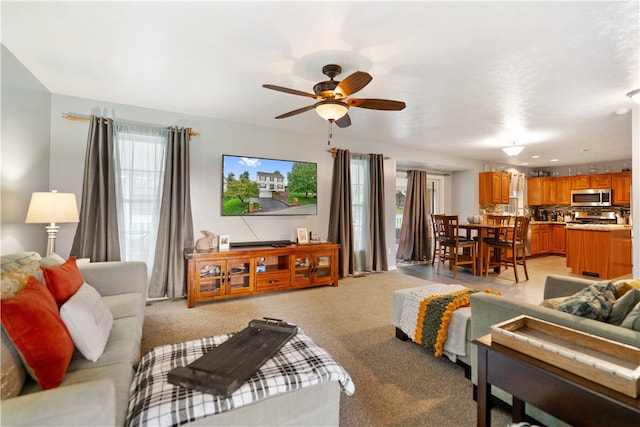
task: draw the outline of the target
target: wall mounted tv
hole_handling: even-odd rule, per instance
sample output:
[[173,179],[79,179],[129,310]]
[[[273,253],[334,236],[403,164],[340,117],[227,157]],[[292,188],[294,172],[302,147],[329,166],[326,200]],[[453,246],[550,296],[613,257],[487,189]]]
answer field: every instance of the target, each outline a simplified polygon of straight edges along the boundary
[[222,155],[222,216],[298,215],[317,215],[317,163],[228,155]]

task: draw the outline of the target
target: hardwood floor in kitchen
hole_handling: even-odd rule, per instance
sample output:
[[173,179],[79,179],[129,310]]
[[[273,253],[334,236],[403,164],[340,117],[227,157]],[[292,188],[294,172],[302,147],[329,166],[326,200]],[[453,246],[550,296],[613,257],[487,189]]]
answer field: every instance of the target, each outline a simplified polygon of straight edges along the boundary
[[[513,268],[502,269],[500,274],[490,273],[488,277],[472,275],[470,270],[464,269],[459,269],[455,280],[452,272],[445,266],[441,266],[440,274],[436,274],[437,264],[432,266],[430,261],[425,264],[414,264],[398,262],[398,272],[421,278],[435,283],[456,284],[461,284],[468,287],[480,290],[489,289],[500,291],[503,295],[537,304],[542,301],[546,277],[550,275],[557,275],[577,277],[598,280],[591,277],[572,274],[567,266],[565,257],[553,255],[527,258],[527,268],[529,275],[529,280],[516,283]],[[524,274],[522,267],[519,267],[519,275],[523,280]]]

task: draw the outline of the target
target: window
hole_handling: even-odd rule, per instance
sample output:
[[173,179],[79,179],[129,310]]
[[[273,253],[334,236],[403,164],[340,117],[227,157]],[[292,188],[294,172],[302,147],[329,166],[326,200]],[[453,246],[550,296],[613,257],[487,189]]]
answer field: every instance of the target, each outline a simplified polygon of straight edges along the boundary
[[165,161],[169,130],[122,124],[116,124],[114,128],[116,177],[118,177],[116,191],[121,256],[124,261],[142,261],[147,263],[149,275],[153,269],[153,263],[161,202]]
[[350,166],[351,178],[352,216],[353,221],[354,243],[355,272],[360,272],[371,271],[373,267],[366,260],[371,259],[365,255],[371,252],[371,246],[369,229],[370,217],[370,208],[369,204],[370,196],[370,165],[368,155],[351,154]]

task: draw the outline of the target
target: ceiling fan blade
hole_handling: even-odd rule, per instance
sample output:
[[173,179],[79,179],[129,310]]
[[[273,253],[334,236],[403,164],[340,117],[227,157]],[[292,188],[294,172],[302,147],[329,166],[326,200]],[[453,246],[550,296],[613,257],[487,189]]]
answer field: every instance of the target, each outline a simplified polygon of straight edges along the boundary
[[343,128],[347,127],[351,125],[351,120],[348,114],[345,114],[344,116],[339,119],[335,121],[335,123],[338,127]]
[[405,102],[382,99],[376,99],[371,98],[367,99],[349,99],[345,102],[351,107],[357,107],[378,110],[392,110],[396,111],[404,109],[406,106]]
[[334,90],[335,93],[339,93],[343,95],[343,97],[347,97],[352,94],[357,92],[362,89],[372,80],[372,76],[365,72],[357,71],[352,74],[340,82]]
[[286,93],[303,96],[308,97],[315,99],[317,98],[314,94],[301,91],[280,86],[268,84],[261,85],[265,88],[274,90]]
[[314,105],[310,105],[305,107],[304,107],[285,113],[274,118],[279,119],[280,119],[289,117],[295,115],[314,109]]

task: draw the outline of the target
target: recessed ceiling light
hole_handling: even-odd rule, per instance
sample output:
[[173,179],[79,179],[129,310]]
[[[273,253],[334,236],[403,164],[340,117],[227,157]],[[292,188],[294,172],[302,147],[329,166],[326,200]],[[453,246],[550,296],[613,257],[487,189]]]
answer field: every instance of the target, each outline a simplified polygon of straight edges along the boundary
[[525,163],[521,163],[521,166],[525,166],[529,164],[528,162],[523,162]]
[[618,115],[623,115],[629,112],[629,109],[627,108],[622,108],[617,110],[614,112]]
[[535,155],[531,157],[534,159],[537,159],[541,157],[539,155]]
[[555,162],[559,161],[559,159],[550,159],[550,162]]

